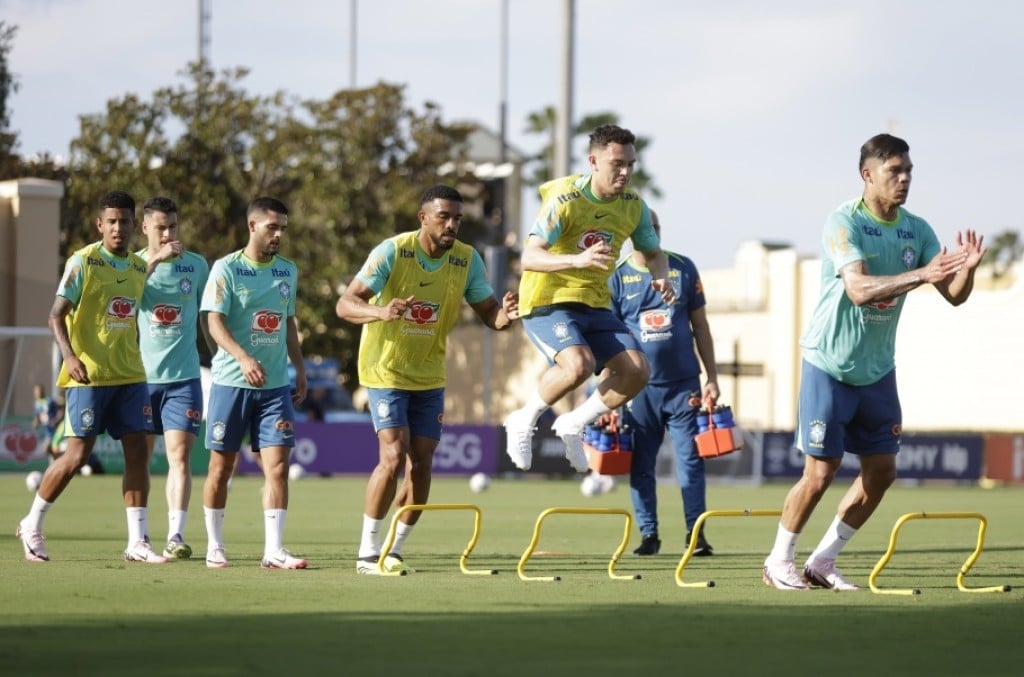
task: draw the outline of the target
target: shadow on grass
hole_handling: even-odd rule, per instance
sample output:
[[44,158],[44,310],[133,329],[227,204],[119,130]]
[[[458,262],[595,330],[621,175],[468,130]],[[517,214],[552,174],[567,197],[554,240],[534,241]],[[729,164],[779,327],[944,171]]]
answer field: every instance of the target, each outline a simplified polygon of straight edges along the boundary
[[615,605],[528,612],[498,608],[489,613],[444,612],[445,600],[438,600],[436,613],[409,613],[394,602],[400,591],[380,596],[380,611],[278,615],[270,609],[248,615],[109,618],[83,618],[52,626],[5,627],[0,638],[0,660],[5,674],[156,675],[220,676],[265,674],[398,675],[625,675],[652,672],[735,675],[790,674],[990,675],[1017,674],[1021,597],[1003,597],[997,602],[974,607],[924,608],[911,603],[901,608],[779,606],[774,604],[702,604],[695,596],[693,605]]

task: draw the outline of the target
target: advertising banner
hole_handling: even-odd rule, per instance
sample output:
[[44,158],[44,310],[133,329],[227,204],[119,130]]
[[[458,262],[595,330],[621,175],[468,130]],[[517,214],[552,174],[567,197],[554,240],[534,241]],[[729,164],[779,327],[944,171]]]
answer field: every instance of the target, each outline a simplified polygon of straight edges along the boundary
[[1024,482],[1024,435],[1018,434],[990,434],[985,436],[986,447],[984,476],[988,479],[1004,482],[1019,483]]
[[[896,457],[896,466],[899,479],[979,480],[981,476],[984,439],[982,435],[946,434],[919,435],[907,434],[902,436],[901,448]],[[793,432],[766,432],[764,436],[763,476],[767,479],[786,477],[795,478],[801,476],[804,464],[803,455],[793,447]],[[859,472],[859,459],[851,454],[845,454],[837,477],[854,478]]]

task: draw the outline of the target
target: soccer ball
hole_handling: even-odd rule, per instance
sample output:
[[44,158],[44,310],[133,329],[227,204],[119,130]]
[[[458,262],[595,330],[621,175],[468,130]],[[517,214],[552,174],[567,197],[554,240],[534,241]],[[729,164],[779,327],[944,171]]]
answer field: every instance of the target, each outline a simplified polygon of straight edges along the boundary
[[487,490],[490,484],[490,478],[484,472],[479,472],[472,475],[469,480],[470,489],[475,493],[480,493]]
[[297,463],[292,463],[289,467],[289,479],[294,481],[295,480],[299,480],[305,477],[306,473],[305,469],[301,464]]
[[90,465],[86,464],[87,465],[83,465],[79,472],[83,476],[87,477],[93,475],[93,469]]
[[600,482],[594,474],[589,474],[584,477],[580,484],[580,490],[583,495],[589,497],[594,497],[601,493],[601,489]]
[[599,493],[608,493],[614,490],[616,483],[615,479],[612,475],[592,474],[592,476],[599,489]]
[[42,477],[42,471],[35,470],[30,472],[26,475],[25,482],[27,490],[31,492],[37,491],[40,485]]

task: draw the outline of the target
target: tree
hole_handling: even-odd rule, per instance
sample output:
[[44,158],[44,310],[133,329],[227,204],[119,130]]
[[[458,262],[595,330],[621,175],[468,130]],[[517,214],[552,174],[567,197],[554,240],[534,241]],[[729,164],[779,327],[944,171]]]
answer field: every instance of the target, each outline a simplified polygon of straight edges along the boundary
[[1024,245],[1021,241],[1019,232],[1007,229],[997,234],[992,240],[989,246],[989,250],[985,257],[985,262],[992,267],[993,278],[1000,278],[1010,270],[1014,263],[1018,262],[1024,252]]
[[[394,233],[415,228],[421,190],[442,180],[436,171],[459,149],[469,130],[444,124],[437,106],[427,102],[419,112],[404,102],[403,87],[384,83],[366,89],[339,91],[326,100],[299,101],[280,91],[269,96],[254,96],[244,90],[245,68],[215,72],[195,63],[186,72],[183,84],[158,90],[149,102],[132,93],[108,102],[105,113],[80,117],[80,133],[72,142],[73,179],[69,181],[66,232],[69,251],[95,238],[95,202],[102,193],[115,188],[130,191],[140,202],[153,195],[166,195],[178,201],[183,241],[211,261],[245,245],[245,207],[255,195],[273,195],[291,208],[284,255],[298,261],[300,274],[297,316],[307,356],[339,357],[349,383],[354,384],[360,328],[338,321],[333,310],[341,286],[351,280],[374,244]],[[171,137],[167,129],[183,130]]]
[[18,28],[0,20],[0,180],[17,177],[18,158],[15,152],[18,143],[17,134],[9,129],[10,121],[10,98],[18,89],[19,85],[16,76],[11,73],[8,64],[8,56],[13,48],[14,38]]
[[[553,178],[552,169],[554,161],[555,134],[557,121],[555,108],[549,106],[541,110],[528,114],[526,133],[545,135],[548,140],[545,146],[532,159],[530,172],[524,180],[530,185],[538,186]],[[588,136],[596,127],[606,124],[619,124],[619,117],[611,112],[603,112],[584,116],[572,129],[573,139],[583,136]],[[641,192],[646,192],[655,197],[661,197],[661,191],[654,183],[653,178],[645,170],[640,162],[632,177],[631,186]],[[636,147],[638,158],[642,158],[643,152],[650,144],[650,139],[636,134]],[[585,144],[582,151],[586,157],[587,149]]]

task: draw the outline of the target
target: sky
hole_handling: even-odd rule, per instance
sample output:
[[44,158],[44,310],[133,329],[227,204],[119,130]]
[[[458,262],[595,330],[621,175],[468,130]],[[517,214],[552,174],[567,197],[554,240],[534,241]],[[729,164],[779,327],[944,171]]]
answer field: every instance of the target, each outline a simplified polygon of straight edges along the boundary
[[[1006,211],[1006,199],[1024,186],[1024,39],[1024,4],[1014,0],[863,0],[856,2],[809,0],[575,0],[574,117],[611,110],[631,131],[652,141],[639,160],[664,195],[646,198],[660,216],[665,248],[691,256],[701,269],[731,267],[739,244],[751,240],[790,244],[809,257],[819,255],[821,226],[833,208],[862,192],[857,165],[861,143],[883,130],[907,139],[916,170],[907,208],[929,220],[942,242],[952,244],[956,231],[973,227],[988,237],[1022,224]],[[407,103],[420,111],[427,100],[438,104],[446,122],[473,121],[498,130],[501,98],[506,95],[508,142],[523,153],[536,154],[546,140],[524,132],[528,115],[560,100],[564,0],[509,0],[507,93],[502,91],[502,0],[211,0],[209,56],[215,69],[249,67],[248,90],[323,99],[354,84],[361,88],[381,81],[406,84]],[[103,112],[107,101],[133,92],[148,99],[157,88],[182,83],[180,72],[198,53],[198,0],[0,0],[0,19],[19,27],[8,63],[21,87],[9,102],[22,153],[65,154],[78,129],[78,115]],[[574,144],[572,170],[585,170],[584,138]],[[532,192],[524,200],[524,221],[532,220],[539,205]],[[353,63],[352,1],[357,2]]]

